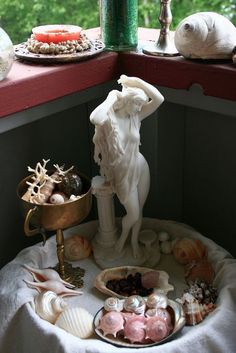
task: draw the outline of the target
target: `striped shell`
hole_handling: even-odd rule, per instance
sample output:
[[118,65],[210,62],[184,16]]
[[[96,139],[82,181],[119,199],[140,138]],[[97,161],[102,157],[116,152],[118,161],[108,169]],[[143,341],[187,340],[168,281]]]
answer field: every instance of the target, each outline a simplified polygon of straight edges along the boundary
[[174,244],[173,249],[173,254],[176,260],[181,264],[185,264],[189,263],[193,261],[197,261],[202,260],[202,259],[207,257],[207,250],[205,246],[199,239],[194,239],[185,237],[180,239]]
[[175,33],[175,45],[180,54],[187,58],[198,59],[228,59],[232,57],[232,51],[236,44],[236,28],[227,18],[219,14],[212,12],[198,12],[182,20],[177,27]]
[[73,307],[63,311],[58,318],[55,323],[55,325],[76,336],[80,338],[86,338],[90,337],[93,333],[93,317],[86,309],[79,307]]
[[40,293],[34,298],[34,307],[35,311],[41,318],[54,324],[60,314],[60,313],[64,311],[68,304],[64,301],[64,299],[59,296],[55,293],[51,291],[48,291]]
[[65,254],[65,258],[70,261],[75,261],[80,260],[86,258],[90,255],[92,251],[92,247],[89,241],[85,238],[81,236],[77,235],[73,235],[66,239],[64,243]]

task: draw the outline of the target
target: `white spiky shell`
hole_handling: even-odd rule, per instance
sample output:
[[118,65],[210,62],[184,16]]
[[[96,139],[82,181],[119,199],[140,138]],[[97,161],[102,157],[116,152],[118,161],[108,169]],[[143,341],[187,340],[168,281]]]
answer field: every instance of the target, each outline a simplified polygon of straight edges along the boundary
[[232,58],[232,51],[236,44],[236,28],[226,17],[214,12],[198,12],[183,19],[176,28],[174,42],[175,40],[175,45],[180,54],[187,58],[198,59],[225,59]]
[[90,337],[93,333],[93,316],[85,309],[81,307],[73,307],[67,309],[62,312],[58,318],[55,323],[55,325],[76,336],[80,338],[86,338]]
[[60,314],[60,313],[64,311],[68,304],[64,301],[64,299],[60,297],[55,293],[51,291],[48,291],[40,293],[34,298],[34,307],[35,311],[41,318],[54,324]]

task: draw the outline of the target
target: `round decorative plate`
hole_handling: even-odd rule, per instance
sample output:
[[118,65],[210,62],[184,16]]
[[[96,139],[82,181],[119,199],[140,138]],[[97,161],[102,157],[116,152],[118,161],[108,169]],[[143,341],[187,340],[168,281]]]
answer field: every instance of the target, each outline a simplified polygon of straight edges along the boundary
[[59,54],[55,55],[47,54],[40,54],[29,52],[26,46],[26,42],[19,44],[14,47],[15,51],[15,56],[20,59],[23,60],[34,62],[45,63],[55,63],[72,62],[85,60],[97,55],[103,51],[105,47],[104,43],[100,40],[92,40],[92,46],[90,49],[75,53],[71,54]]
[[170,313],[172,318],[173,329],[169,335],[163,339],[157,342],[145,343],[146,344],[138,343],[132,343],[119,334],[115,337],[109,334],[105,336],[99,328],[98,328],[100,320],[104,312],[103,306],[97,313],[94,318],[93,324],[95,333],[103,340],[107,342],[116,346],[122,347],[137,348],[141,348],[159,345],[173,339],[178,332],[185,326],[185,318],[182,306],[175,301],[168,299],[168,304],[167,309]]

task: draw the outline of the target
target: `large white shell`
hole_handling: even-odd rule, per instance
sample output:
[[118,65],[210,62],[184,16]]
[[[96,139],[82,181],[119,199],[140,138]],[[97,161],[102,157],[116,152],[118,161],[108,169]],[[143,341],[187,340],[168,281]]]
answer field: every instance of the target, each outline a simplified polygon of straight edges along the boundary
[[198,59],[223,59],[232,58],[232,51],[236,44],[236,28],[227,18],[219,14],[212,12],[198,12],[183,19],[176,28],[174,42],[175,40],[175,45],[180,54],[187,58]]
[[36,313],[43,319],[49,321],[49,322],[54,324],[58,317],[60,313],[64,311],[68,304],[64,301],[64,299],[60,297],[55,293],[51,291],[48,291],[40,293],[34,298],[34,308]]
[[81,307],[73,307],[68,309],[67,309],[62,312],[55,323],[55,325],[76,336],[80,338],[86,338],[90,337],[93,333],[93,316],[85,309]]
[[121,267],[109,268],[104,270],[97,275],[94,282],[94,286],[100,291],[110,296],[114,296],[122,299],[127,297],[114,292],[106,287],[107,282],[112,279],[117,279],[126,278],[130,274],[134,275],[137,271],[142,274],[152,271],[156,271],[159,275],[158,286],[154,288],[154,293],[159,293],[166,294],[170,291],[174,290],[174,287],[168,282],[169,276],[167,272],[163,271],[159,271],[144,267],[130,266],[119,266]]

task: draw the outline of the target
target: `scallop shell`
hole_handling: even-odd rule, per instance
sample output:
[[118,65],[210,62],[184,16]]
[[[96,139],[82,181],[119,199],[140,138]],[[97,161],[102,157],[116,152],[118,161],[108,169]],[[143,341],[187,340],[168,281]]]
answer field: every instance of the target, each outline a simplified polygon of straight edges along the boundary
[[89,241],[85,238],[81,236],[77,235],[73,235],[64,241],[65,257],[67,260],[71,261],[75,261],[80,260],[86,258],[90,255],[92,251],[92,247]]
[[147,319],[143,316],[135,316],[133,317],[128,319],[124,327],[124,337],[130,341],[132,343],[137,342],[141,343],[145,341],[146,333],[146,321]]
[[175,45],[180,54],[187,58],[198,59],[227,59],[232,57],[232,52],[236,42],[236,28],[227,18],[219,14],[212,12],[198,12],[183,19],[176,28],[174,42],[175,40]]
[[100,322],[98,328],[99,329],[103,332],[104,336],[108,335],[109,334],[113,335],[115,338],[119,331],[123,330],[124,326],[124,319],[122,314],[118,312],[114,311],[109,311],[111,312],[108,312],[101,317]]
[[[114,296],[121,299],[128,298],[111,290],[106,287],[106,284],[109,280],[126,278],[130,274],[134,275],[138,272],[142,274],[155,270],[148,268],[144,267],[130,266],[122,266],[118,267],[106,269],[99,273],[96,277],[94,282],[94,286],[100,291],[110,296]],[[161,293],[166,294],[170,291],[174,290],[174,286],[168,283],[169,277],[168,273],[164,271],[155,271],[159,274],[158,286],[154,288],[154,293]]]
[[197,261],[201,260],[207,256],[207,249],[205,245],[198,239],[194,239],[185,237],[180,239],[174,244],[173,249],[173,254],[176,260],[181,264],[185,264],[189,263],[193,261]]
[[81,307],[73,307],[63,311],[58,318],[55,323],[55,325],[76,336],[80,338],[89,338],[93,333],[93,316],[85,309]]
[[51,291],[48,291],[40,293],[34,298],[34,307],[35,311],[41,318],[54,324],[60,314],[60,313],[64,311],[68,304],[64,301],[64,299],[59,296],[55,293]]
[[124,300],[124,310],[134,313],[139,315],[144,314],[146,307],[146,303],[142,296],[137,295],[133,295],[131,296],[130,296]]
[[115,311],[119,312],[123,310],[124,302],[124,300],[121,300],[115,297],[110,297],[106,299],[104,303],[104,309],[107,311]]

